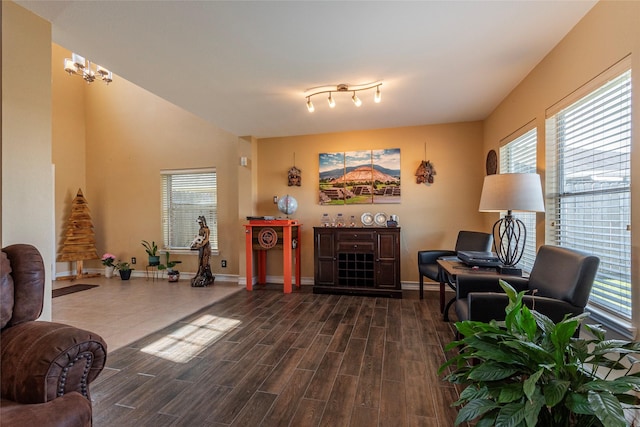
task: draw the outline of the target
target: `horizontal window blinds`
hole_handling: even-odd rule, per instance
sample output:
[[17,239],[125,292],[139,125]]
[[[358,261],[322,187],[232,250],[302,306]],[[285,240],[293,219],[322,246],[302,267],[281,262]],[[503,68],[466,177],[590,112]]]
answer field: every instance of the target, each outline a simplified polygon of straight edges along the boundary
[[[535,127],[500,148],[500,169],[501,173],[536,173],[536,163],[537,159],[536,155],[537,133]],[[527,234],[523,255],[517,266],[526,271],[531,271],[535,259],[536,251],[536,212],[518,212],[513,214],[524,223],[526,228]]]
[[547,239],[559,245],[583,250],[600,257],[600,266],[589,303],[615,319],[631,320],[631,220],[630,163],[631,141],[631,70],[620,75],[573,104],[561,110],[547,120],[547,219],[551,220]]
[[210,232],[210,242],[212,251],[218,250],[217,209],[217,179],[215,169],[183,171],[165,171],[161,172],[162,182],[162,222],[164,242],[165,247],[171,249],[189,249],[191,244],[199,230],[198,217],[205,216]]

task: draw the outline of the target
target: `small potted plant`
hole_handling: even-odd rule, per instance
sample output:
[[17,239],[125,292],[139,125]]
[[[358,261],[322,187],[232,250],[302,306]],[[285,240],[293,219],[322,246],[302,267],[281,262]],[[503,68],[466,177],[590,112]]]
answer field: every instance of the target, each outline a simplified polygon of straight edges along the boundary
[[144,239],[141,243],[145,250],[148,255],[148,260],[149,266],[158,266],[160,263],[160,257],[158,254],[158,248],[155,241],[149,242]]
[[449,344],[447,350],[458,349],[458,354],[441,366],[439,372],[454,367],[445,379],[452,383],[466,385],[454,405],[461,406],[455,425],[477,420],[476,426],[604,427],[626,427],[625,411],[630,417],[640,406],[640,373],[637,368],[640,361],[631,356],[640,353],[640,343],[605,338],[605,332],[597,325],[582,325],[595,338],[591,339],[576,338],[579,326],[588,313],[573,317],[568,316],[556,324],[547,317],[522,303],[524,292],[517,293],[508,283],[501,280],[500,284],[509,297],[510,302],[506,309],[506,320],[489,322],[465,321],[456,323],[456,327],[462,338]]
[[114,273],[115,266],[114,262],[116,258],[114,254],[108,253],[106,253],[102,255],[101,261],[105,268],[105,277],[110,279],[113,275],[113,271]]
[[120,276],[122,280],[129,280],[131,275],[132,270],[133,270],[128,262],[118,261],[119,262],[115,264],[115,270],[116,268],[119,272]]
[[161,264],[158,266],[158,270],[167,270],[168,282],[177,282],[179,279],[179,271],[174,269],[175,265],[181,263],[181,261],[170,261],[170,253],[166,251],[165,256],[166,259],[165,264]]

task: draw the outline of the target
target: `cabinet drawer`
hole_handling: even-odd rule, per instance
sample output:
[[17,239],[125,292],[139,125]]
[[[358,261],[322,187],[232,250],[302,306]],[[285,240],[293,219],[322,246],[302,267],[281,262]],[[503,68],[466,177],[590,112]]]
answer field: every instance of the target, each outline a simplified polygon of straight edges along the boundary
[[346,230],[340,230],[336,235],[336,240],[340,242],[341,241],[375,241],[376,232],[372,231]]
[[337,252],[373,252],[375,249],[375,242],[371,242],[353,241],[349,242],[339,241],[337,244]]

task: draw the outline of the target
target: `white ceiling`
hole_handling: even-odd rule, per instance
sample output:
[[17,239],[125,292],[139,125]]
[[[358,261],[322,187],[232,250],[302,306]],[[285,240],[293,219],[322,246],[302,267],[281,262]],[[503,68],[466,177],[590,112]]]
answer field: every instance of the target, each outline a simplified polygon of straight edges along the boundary
[[[122,77],[238,136],[272,137],[479,120],[483,120],[592,7],[597,1],[388,1],[384,2],[288,1],[16,1],[52,23],[54,42],[112,70],[116,75]],[[360,84],[383,79],[381,104],[373,104],[373,91],[359,93],[364,105],[356,109],[347,93],[335,95],[337,108],[329,110],[325,94],[312,99],[317,110],[310,114],[305,107],[304,91],[312,87],[339,83]]]

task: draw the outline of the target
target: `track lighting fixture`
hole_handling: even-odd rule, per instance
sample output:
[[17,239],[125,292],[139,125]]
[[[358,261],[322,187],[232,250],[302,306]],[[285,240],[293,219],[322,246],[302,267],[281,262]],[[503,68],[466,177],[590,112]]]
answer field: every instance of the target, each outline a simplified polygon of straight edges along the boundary
[[95,71],[92,67],[91,61],[87,61],[84,57],[75,53],[72,53],[72,59],[65,58],[64,63],[64,70],[68,72],[71,75],[77,75],[82,77],[88,83],[92,83],[97,78],[98,78],[108,84],[112,82],[113,78],[112,72],[99,65],[95,64]]
[[336,102],[332,93],[348,92],[352,92],[352,102],[358,107],[362,106],[362,102],[355,92],[358,92],[375,88],[374,103],[380,103],[381,99],[381,94],[380,87],[382,84],[382,80],[370,83],[358,85],[339,84],[334,86],[324,86],[316,87],[306,90],[305,93],[307,108],[309,112],[314,112],[315,109],[311,100],[311,97],[320,94],[328,93],[329,95],[327,100],[330,108],[335,108]]

